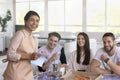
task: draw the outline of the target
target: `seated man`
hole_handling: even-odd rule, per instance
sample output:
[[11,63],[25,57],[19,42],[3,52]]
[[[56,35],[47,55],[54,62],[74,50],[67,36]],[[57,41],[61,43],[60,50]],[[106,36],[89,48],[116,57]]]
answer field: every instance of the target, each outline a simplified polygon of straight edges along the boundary
[[[113,33],[108,33],[110,32],[106,33],[105,33],[102,38],[104,47],[99,49],[96,54],[94,58],[91,63],[91,67],[93,72],[99,73],[104,75],[103,77],[106,79],[107,76],[107,80],[120,80],[120,47],[117,47],[115,44],[115,37]],[[109,76],[106,75],[105,77],[105,74],[109,74]],[[110,76],[111,74],[112,76],[112,77]],[[114,78],[113,76],[114,73]],[[108,79],[109,78],[111,79]]]
[[[47,45],[43,46],[44,47],[39,48],[38,53],[42,53],[40,54],[46,57],[46,61],[42,67],[39,67],[39,71],[43,71],[43,72],[47,70],[48,71],[52,69],[50,68],[54,65],[51,64],[57,64],[61,63],[62,64],[66,64],[67,62],[66,61],[65,52],[64,54],[64,49],[59,43],[59,42],[61,38],[60,34],[59,34],[56,32],[52,32],[48,34],[48,41]],[[60,56],[60,57],[57,56],[61,55]],[[46,55],[43,55],[44,54]]]

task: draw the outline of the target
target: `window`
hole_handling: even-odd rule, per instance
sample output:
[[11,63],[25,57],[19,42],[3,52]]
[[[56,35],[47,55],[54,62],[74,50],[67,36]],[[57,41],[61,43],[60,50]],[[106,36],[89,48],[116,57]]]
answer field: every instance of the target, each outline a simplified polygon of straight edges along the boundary
[[48,26],[48,31],[64,31],[64,1],[62,0],[58,0],[60,1],[48,1],[48,22],[49,28]]
[[40,13],[40,23],[39,27],[36,31],[44,30],[44,20],[45,22],[44,18],[45,14],[44,16],[44,9],[45,11],[44,6],[45,6],[43,1],[37,0],[16,0],[16,25],[24,25],[24,17],[27,11],[28,13],[29,10],[33,10],[36,11],[39,15]]
[[40,27],[35,31],[63,31],[78,32],[82,31],[87,32],[108,32],[110,31],[115,33],[118,34],[120,29],[120,7],[120,0],[16,0],[16,24],[20,25],[23,24],[24,24],[23,19],[23,18],[25,14],[28,10],[34,10],[39,13],[41,18],[40,23]]

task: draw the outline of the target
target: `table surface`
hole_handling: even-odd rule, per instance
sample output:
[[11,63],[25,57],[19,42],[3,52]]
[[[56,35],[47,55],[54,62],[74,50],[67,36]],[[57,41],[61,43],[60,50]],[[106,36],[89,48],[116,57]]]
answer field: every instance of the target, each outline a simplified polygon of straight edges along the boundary
[[[60,80],[60,75],[58,75],[58,72],[41,72],[41,74],[40,72],[36,78],[36,80]],[[39,74],[40,74],[40,75],[39,76]]]
[[[48,73],[47,72],[43,72],[42,75],[36,76],[34,76],[34,80],[60,80],[61,77],[59,76],[55,77],[57,76],[52,75],[48,75]],[[99,79],[101,80],[120,80],[120,76],[119,76],[112,74],[105,74],[101,76],[103,77],[101,78]]]

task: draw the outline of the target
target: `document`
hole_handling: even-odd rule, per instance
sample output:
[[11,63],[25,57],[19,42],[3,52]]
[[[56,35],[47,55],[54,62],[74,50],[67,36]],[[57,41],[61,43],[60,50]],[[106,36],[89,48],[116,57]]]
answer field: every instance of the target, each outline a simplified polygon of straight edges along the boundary
[[43,64],[46,60],[47,59],[43,56],[42,56],[36,60],[32,60],[31,63],[38,66],[42,67]]

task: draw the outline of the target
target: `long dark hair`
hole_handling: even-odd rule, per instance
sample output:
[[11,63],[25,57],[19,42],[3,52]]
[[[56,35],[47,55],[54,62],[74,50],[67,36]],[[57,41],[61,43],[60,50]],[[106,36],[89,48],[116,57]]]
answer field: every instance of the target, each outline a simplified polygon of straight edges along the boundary
[[[90,49],[89,38],[87,34],[83,32],[81,32],[76,36],[79,37],[77,36],[82,35],[84,37],[85,41],[84,49],[85,51],[84,50],[85,57],[83,62],[82,63],[84,65],[88,65],[90,62]],[[81,62],[80,63],[81,55],[81,48],[78,44],[78,41],[77,44],[77,55],[76,60],[79,65]]]

